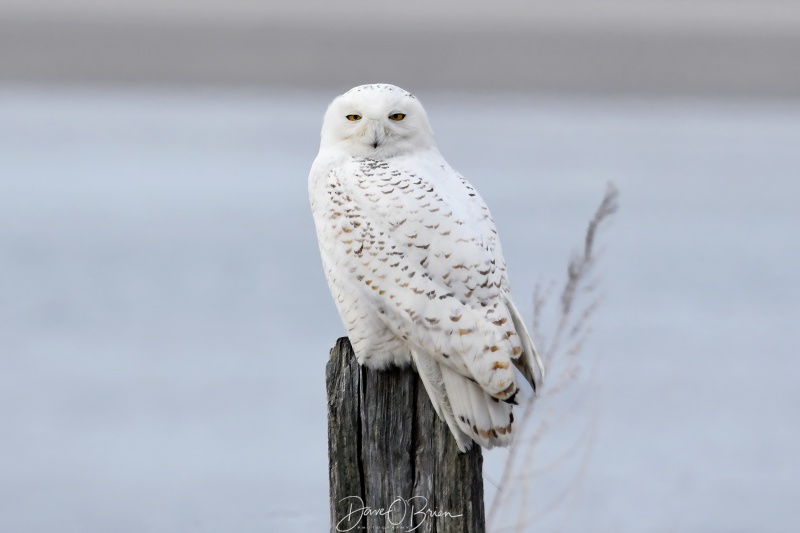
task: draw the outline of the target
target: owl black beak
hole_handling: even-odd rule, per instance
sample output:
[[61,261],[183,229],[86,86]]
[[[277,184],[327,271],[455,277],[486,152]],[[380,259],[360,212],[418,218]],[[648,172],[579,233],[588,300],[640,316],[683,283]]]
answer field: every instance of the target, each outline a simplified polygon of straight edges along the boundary
[[368,134],[372,142],[370,143],[375,150],[382,144],[384,137],[381,124],[378,120],[370,120]]

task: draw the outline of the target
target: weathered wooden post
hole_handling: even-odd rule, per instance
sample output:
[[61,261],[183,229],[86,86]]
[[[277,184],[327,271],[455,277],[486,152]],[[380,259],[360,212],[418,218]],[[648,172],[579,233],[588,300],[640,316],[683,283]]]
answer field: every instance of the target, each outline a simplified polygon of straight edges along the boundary
[[475,444],[469,453],[461,454],[445,423],[439,420],[417,374],[410,368],[372,371],[358,365],[349,340],[345,336],[336,342],[326,369],[328,408],[331,532],[352,531],[463,533],[485,533],[482,472],[481,447]]

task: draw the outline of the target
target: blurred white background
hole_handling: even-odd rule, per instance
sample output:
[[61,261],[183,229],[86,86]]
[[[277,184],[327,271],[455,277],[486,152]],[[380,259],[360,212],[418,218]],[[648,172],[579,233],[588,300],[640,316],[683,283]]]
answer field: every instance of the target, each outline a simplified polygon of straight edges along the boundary
[[[1,2],[0,11],[0,531],[324,531],[328,528],[326,414],[323,370],[330,347],[343,330],[323,280],[305,187],[326,103],[360,82],[391,82],[413,91],[425,104],[444,156],[480,190],[497,220],[518,305],[529,319],[534,283],[559,278],[609,180],[621,190],[621,210],[601,240],[604,251],[599,269],[606,298],[594,321],[584,375],[574,384],[586,396],[568,429],[596,420],[586,469],[554,468],[533,485],[531,531],[791,531],[800,489],[798,319],[800,128],[800,13],[795,2],[647,1],[404,4],[231,2]],[[576,433],[552,429],[543,441],[542,461],[573,445]],[[487,479],[497,480],[506,452],[485,453]]]

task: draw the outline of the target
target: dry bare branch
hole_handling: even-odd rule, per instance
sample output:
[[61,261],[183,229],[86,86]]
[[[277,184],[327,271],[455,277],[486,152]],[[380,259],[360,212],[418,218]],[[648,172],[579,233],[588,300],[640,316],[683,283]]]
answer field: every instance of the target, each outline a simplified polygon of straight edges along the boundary
[[[569,388],[569,384],[574,382],[579,371],[581,361],[579,355],[585,346],[590,330],[588,325],[601,300],[601,296],[595,294],[599,282],[597,278],[590,279],[599,255],[595,247],[600,227],[618,210],[618,191],[614,185],[609,183],[603,199],[589,222],[581,251],[572,255],[567,266],[567,275],[556,308],[556,325],[554,331],[548,335],[543,330],[543,317],[548,311],[555,284],[537,284],[534,291],[532,335],[537,346],[541,347],[540,356],[547,366],[555,362],[564,363],[564,367],[555,383],[547,383],[542,396],[554,396]],[[487,518],[487,525],[493,531],[498,531],[500,510],[508,500],[507,495],[516,494],[523,499],[517,500],[519,511],[515,526],[504,525],[505,530],[522,531],[529,527],[532,519],[542,519],[529,515],[525,504],[532,484],[534,458],[537,446],[553,421],[534,416],[533,397],[525,403],[518,424],[518,441],[511,449],[498,485],[498,490]],[[559,500],[564,498],[578,480],[573,480],[567,491],[551,502],[542,513],[547,514],[556,507]],[[588,435],[593,435],[595,431],[589,431],[579,438],[575,450]],[[588,450],[582,461],[581,472],[585,471],[588,458]],[[533,434],[525,439],[519,439],[526,432]],[[562,413],[555,418],[565,418],[569,413]],[[567,342],[567,349],[561,348]],[[538,426],[532,426],[534,419]]]

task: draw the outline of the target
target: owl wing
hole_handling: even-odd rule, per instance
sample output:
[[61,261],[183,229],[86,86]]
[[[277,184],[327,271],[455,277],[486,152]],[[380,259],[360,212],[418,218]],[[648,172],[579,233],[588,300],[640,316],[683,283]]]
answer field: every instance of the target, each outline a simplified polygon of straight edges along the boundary
[[[327,238],[336,239],[335,260],[339,268],[353,277],[360,299],[369,301],[374,312],[395,335],[454,372],[473,381],[494,398],[505,400],[513,397],[517,390],[512,364],[523,364],[535,356],[535,351],[520,361],[525,345],[531,346],[526,333],[517,330],[514,313],[506,303],[507,279],[496,231],[486,206],[466,181],[448,167],[440,157],[424,160],[418,157],[411,162],[397,157],[391,162],[366,159],[354,159],[329,172],[324,186],[330,211]],[[534,368],[526,368],[524,372],[535,387],[538,383]]]
[[324,264],[339,307],[351,336],[356,326],[386,353],[397,355],[398,346],[385,347],[392,342],[400,342],[400,350],[410,355],[438,414],[448,424],[461,450],[467,449],[473,439],[488,448],[510,443],[513,418],[511,411],[517,389],[512,362],[536,389],[543,375],[534,347],[510,298],[502,253],[494,224],[485,204],[472,187],[435,153],[410,159],[326,161],[318,158],[310,178],[312,205]]

